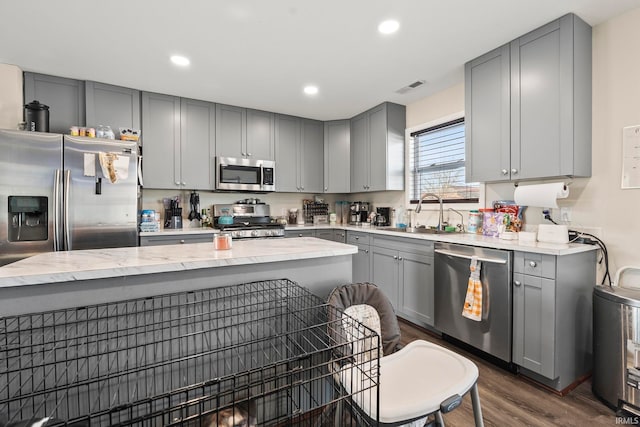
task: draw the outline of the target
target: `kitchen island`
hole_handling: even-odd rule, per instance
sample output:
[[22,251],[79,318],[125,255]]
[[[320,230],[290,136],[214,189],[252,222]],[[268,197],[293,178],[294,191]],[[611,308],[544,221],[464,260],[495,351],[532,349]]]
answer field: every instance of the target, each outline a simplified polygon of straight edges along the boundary
[[337,285],[352,282],[352,254],[358,253],[355,246],[312,238],[298,239],[273,239],[234,241],[232,250],[215,251],[212,243],[71,251],[40,254],[0,268],[0,316],[4,316],[109,302],[187,290],[193,290],[263,280],[287,278],[297,282],[323,298]]

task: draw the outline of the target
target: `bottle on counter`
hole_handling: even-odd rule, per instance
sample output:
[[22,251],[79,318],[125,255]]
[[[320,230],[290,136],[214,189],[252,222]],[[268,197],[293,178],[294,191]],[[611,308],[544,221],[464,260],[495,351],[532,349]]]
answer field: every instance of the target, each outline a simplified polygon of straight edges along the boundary
[[481,233],[481,228],[483,217],[481,213],[477,210],[470,210],[469,214],[467,231],[469,233],[476,234]]

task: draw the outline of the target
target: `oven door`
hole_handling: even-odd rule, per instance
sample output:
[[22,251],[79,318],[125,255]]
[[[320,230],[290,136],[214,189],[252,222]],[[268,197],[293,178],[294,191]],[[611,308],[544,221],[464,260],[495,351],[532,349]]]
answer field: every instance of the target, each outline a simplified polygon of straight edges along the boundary
[[264,182],[265,168],[271,172],[267,175],[273,176],[274,162],[249,159],[242,159],[226,157],[217,157],[216,190],[251,191],[256,192],[275,191],[272,178],[265,186]]

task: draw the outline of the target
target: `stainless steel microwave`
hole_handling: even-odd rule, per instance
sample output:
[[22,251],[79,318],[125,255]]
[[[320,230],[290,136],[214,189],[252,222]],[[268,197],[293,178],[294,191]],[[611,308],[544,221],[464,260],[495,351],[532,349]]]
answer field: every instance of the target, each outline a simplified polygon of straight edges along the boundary
[[268,160],[261,160],[224,157],[217,157],[216,162],[216,190],[223,190],[242,191],[265,192],[275,191],[275,162]]

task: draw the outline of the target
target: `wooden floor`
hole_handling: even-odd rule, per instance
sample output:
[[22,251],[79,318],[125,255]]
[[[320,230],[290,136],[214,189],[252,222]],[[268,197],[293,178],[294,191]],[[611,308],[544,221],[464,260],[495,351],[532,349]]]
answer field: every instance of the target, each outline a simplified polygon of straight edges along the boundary
[[[416,339],[424,339],[447,347],[473,360],[479,368],[479,391],[485,426],[509,427],[514,426],[609,426],[616,425],[615,413],[595,397],[591,391],[591,381],[587,380],[563,397],[551,393],[523,379],[516,374],[511,373],[442,340],[406,322],[401,321],[402,343],[405,344]],[[460,408],[444,415],[445,425],[467,427],[473,425],[473,415],[470,398],[467,394]]]

